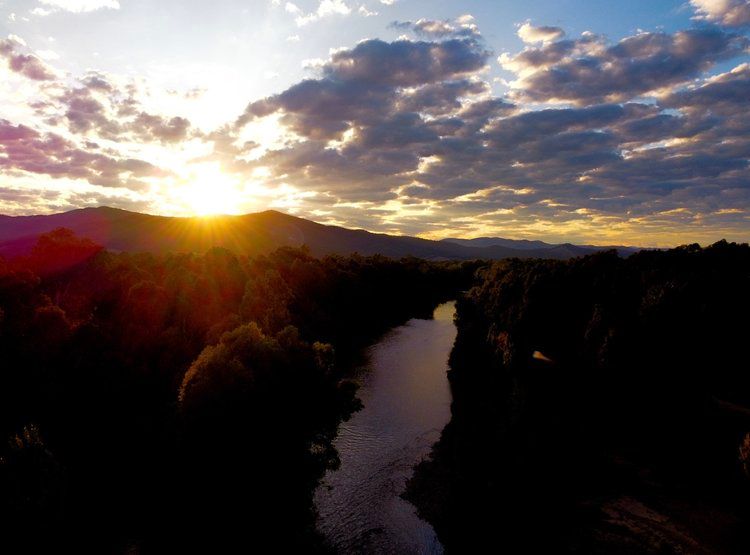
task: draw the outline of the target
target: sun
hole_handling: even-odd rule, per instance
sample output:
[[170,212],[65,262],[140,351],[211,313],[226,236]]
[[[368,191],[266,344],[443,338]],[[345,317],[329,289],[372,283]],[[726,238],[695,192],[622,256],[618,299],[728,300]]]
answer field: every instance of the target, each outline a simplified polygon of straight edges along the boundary
[[186,184],[180,189],[180,199],[187,212],[195,216],[235,215],[240,214],[246,201],[241,183],[234,177],[222,172],[219,163],[205,163],[196,165],[191,168],[190,175],[186,177]]

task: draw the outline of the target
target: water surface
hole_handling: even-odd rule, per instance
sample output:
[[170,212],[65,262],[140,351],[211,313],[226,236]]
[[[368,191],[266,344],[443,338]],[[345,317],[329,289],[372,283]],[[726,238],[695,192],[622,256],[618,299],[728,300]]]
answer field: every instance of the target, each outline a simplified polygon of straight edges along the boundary
[[335,444],[341,459],[340,469],[328,473],[314,496],[319,516],[319,529],[341,553],[443,553],[442,548],[431,526],[417,517],[415,508],[400,497],[415,465],[427,455],[450,418],[450,392],[446,374],[448,357],[456,335],[453,319],[455,305],[451,302],[438,306],[432,320],[413,319],[390,332],[368,350],[368,363],[358,372],[361,385],[358,395],[365,406],[348,421],[341,424]]

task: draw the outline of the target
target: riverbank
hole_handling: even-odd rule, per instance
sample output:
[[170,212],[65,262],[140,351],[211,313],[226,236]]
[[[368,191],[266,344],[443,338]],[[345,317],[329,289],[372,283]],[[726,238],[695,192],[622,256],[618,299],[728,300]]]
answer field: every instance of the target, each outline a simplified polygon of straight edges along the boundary
[[436,530],[447,552],[570,553],[699,553],[738,554],[750,552],[750,505],[748,411],[750,391],[744,350],[737,348],[747,340],[747,326],[742,326],[750,301],[747,287],[748,247],[720,243],[705,249],[693,246],[662,252],[645,252],[623,260],[610,253],[565,262],[511,261],[497,263],[483,274],[483,281],[457,301],[458,336],[451,357],[452,416],[429,460],[419,466],[405,493]]

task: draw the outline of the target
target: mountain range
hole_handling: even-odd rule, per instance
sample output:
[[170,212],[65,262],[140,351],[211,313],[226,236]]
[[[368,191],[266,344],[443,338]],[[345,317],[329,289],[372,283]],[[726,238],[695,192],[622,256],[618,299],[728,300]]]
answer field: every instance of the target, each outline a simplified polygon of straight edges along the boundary
[[480,258],[499,259],[512,257],[529,258],[566,259],[612,248],[617,248],[621,255],[626,256],[640,249],[633,247],[602,247],[586,245],[554,244],[537,241],[490,238],[429,240],[415,237],[390,235],[321,224],[272,210],[237,216],[221,216],[203,218],[156,216],[107,207],[96,207],[48,215],[24,216],[0,216],[0,255],[8,258],[29,253],[39,235],[63,227],[73,230],[77,235],[89,238],[113,251],[140,252],[204,252],[214,246],[225,247],[235,252],[250,255],[263,254],[284,246],[307,246],[313,255],[342,254],[382,255],[392,257],[414,256],[434,260],[448,259],[467,260]]

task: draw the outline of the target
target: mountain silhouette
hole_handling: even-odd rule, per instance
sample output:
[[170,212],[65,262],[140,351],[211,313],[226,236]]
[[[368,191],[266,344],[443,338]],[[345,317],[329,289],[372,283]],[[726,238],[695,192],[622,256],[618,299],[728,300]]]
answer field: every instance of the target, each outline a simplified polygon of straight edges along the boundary
[[[321,224],[272,210],[237,216],[218,216],[209,218],[157,216],[107,207],[96,207],[48,215],[24,216],[0,216],[0,255],[8,258],[29,253],[39,235],[61,227],[70,229],[80,236],[89,238],[112,251],[165,253],[170,252],[203,252],[215,246],[224,247],[238,253],[248,255],[264,254],[284,246],[307,246],[313,255],[341,254],[382,255],[396,258],[412,256],[433,260],[503,259],[508,257],[562,259],[588,254],[608,248],[567,244],[555,245],[537,241],[485,238],[469,240],[453,239],[436,241],[406,236],[390,235]],[[628,255],[636,249],[628,248],[622,254]]]

